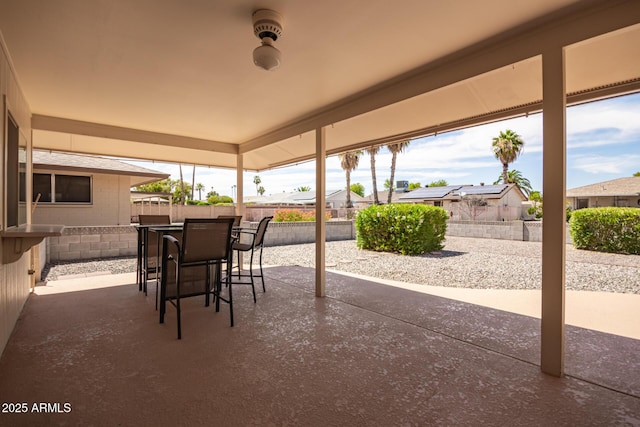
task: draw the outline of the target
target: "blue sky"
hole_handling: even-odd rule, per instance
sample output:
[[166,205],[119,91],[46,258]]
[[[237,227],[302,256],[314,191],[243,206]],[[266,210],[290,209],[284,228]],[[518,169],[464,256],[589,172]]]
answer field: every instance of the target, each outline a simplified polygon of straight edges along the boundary
[[[395,179],[419,182],[423,186],[435,180],[444,179],[450,184],[492,184],[501,174],[502,167],[491,151],[491,140],[503,130],[511,129],[520,134],[525,143],[523,153],[509,168],[519,170],[531,183],[534,190],[542,190],[542,114],[537,114],[429,137],[413,140],[405,152],[398,155]],[[570,107],[567,111],[567,189],[631,175],[640,170],[640,93],[622,97]],[[315,190],[315,161],[258,173],[267,195],[291,191],[300,186],[308,186]],[[203,183],[209,192],[213,187],[220,194],[232,195],[232,187],[235,183],[235,171],[215,168],[196,167],[196,183]],[[345,187],[345,174],[336,155],[327,159],[327,189],[339,189]],[[352,172],[351,182],[364,184],[368,196],[372,191],[369,155],[364,154],[357,169]],[[376,157],[376,171],[379,189],[383,190],[383,183],[390,175],[391,156],[384,147]],[[178,165],[135,161],[130,163],[171,174],[172,179],[179,178]],[[256,194],[253,178],[257,173],[249,172],[245,174],[245,196]],[[192,166],[183,166],[184,179],[191,182]]]

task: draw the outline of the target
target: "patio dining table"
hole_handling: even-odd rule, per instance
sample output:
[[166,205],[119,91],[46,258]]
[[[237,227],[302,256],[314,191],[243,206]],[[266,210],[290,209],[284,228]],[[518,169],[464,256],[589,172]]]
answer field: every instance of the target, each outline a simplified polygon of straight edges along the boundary
[[[143,291],[147,294],[147,289],[149,266],[148,262],[149,246],[149,231],[157,233],[160,240],[165,233],[174,232],[181,232],[184,224],[178,223],[173,224],[160,225],[156,224],[140,225],[135,225],[137,232],[137,271],[136,282],[139,287],[139,291]],[[161,245],[159,244],[157,249],[161,249]],[[157,260],[159,262],[159,256]],[[156,263],[156,269],[158,268]]]
[[[172,235],[181,241],[184,224],[178,223],[179,224],[157,225],[150,225],[147,229],[147,243],[148,241],[148,232],[155,233],[157,236],[156,245],[157,243],[156,257],[155,270],[156,292],[156,311],[158,308],[158,294],[157,290],[161,279],[161,262],[163,239],[165,235]],[[145,279],[145,293],[146,291],[147,282]]]
[[[156,263],[155,271],[156,289],[156,311],[158,308],[158,294],[157,290],[160,285],[162,277],[162,273],[161,268],[162,264],[161,260],[162,254],[162,247],[165,235],[171,235],[175,237],[179,240],[181,240],[184,227],[184,223],[174,223],[176,224],[158,225],[152,225],[146,226],[146,242],[148,242],[148,232],[157,233],[157,240]],[[233,227],[232,230],[237,233],[232,233],[232,241],[238,238],[237,231],[241,229],[241,227]],[[145,293],[147,284],[145,279]]]

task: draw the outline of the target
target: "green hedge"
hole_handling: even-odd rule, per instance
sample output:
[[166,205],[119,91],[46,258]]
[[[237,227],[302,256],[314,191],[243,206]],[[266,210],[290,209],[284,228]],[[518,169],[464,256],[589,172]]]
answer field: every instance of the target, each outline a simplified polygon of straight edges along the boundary
[[605,252],[635,254],[640,254],[640,209],[634,208],[603,207],[601,208],[586,208],[573,211],[570,220],[570,233],[574,246],[580,249],[584,249]]
[[[275,212],[273,222],[303,222],[308,221],[315,222],[316,218],[315,211],[302,211],[298,209],[282,209]],[[325,220],[327,221],[331,219],[331,212],[325,212]]]
[[446,230],[448,215],[443,208],[424,205],[398,204],[388,204],[386,205],[374,205],[360,211],[356,219],[357,243],[359,248],[371,250],[399,253],[406,255],[417,255],[442,249]]

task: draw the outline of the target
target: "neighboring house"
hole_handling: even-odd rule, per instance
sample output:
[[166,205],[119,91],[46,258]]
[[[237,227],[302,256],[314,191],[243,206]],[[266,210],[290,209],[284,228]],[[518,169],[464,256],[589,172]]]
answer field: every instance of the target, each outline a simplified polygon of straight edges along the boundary
[[448,186],[419,188],[399,196],[399,203],[419,203],[442,207],[448,210],[452,219],[495,221],[521,219],[523,215],[523,202],[528,200],[516,184],[501,184],[497,185],[452,185]]
[[567,190],[566,195],[568,204],[574,209],[593,207],[613,206],[618,207],[640,207],[640,177],[626,177],[575,188]]
[[[273,205],[296,206],[314,206],[316,203],[316,191],[308,191],[306,192],[295,192],[275,194],[268,196],[249,196],[244,198],[244,203],[252,203],[258,205]],[[326,200],[326,206],[332,209],[344,208],[346,203],[346,190],[327,190],[325,194]],[[368,201],[351,190],[351,201],[355,207],[365,206]]]
[[[378,190],[378,199],[379,203],[383,204],[387,204],[389,190]],[[405,192],[398,192],[397,190],[393,190],[392,196],[391,203],[398,203],[401,195],[408,194]],[[366,199],[368,204],[374,204],[374,197],[372,193],[366,197]]]
[[33,213],[33,224],[62,224],[68,226],[94,226],[127,225],[131,224],[131,206],[130,191],[131,187],[169,178],[167,174],[128,164],[117,160],[93,156],[33,150],[33,199],[37,204]]

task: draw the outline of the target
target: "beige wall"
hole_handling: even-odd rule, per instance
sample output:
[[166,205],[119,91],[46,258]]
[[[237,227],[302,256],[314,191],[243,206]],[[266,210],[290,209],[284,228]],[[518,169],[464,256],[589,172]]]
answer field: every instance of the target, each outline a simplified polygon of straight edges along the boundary
[[523,201],[515,187],[512,187],[502,199],[500,200],[501,204],[505,204],[509,206],[519,207],[521,206]]
[[[30,265],[30,255],[27,251],[18,262],[10,264],[0,264],[0,353],[3,351],[25,302],[29,295],[30,279],[28,272]],[[9,108],[20,129],[21,134],[27,141],[29,148],[31,143],[30,119],[31,115],[29,108],[19,88],[15,78],[10,68],[3,46],[0,44],[0,95],[6,95]],[[4,118],[0,122],[0,132],[2,144],[0,167],[0,186],[2,193],[0,200],[0,212],[2,212],[1,225],[3,230],[5,226],[5,201],[6,197],[5,190],[7,181],[4,168],[6,143],[4,139]],[[2,257],[2,245],[0,245],[0,260]],[[11,177],[13,181],[17,177]]]
[[[33,224],[61,224],[67,226],[97,226],[120,225],[129,225],[131,221],[130,186],[130,179],[124,176],[100,174],[86,174],[74,172],[64,172],[65,175],[92,175],[92,195],[93,203],[86,205],[81,204],[71,205],[42,203],[38,205],[33,214]],[[61,173],[55,171],[38,169],[36,173]]]

